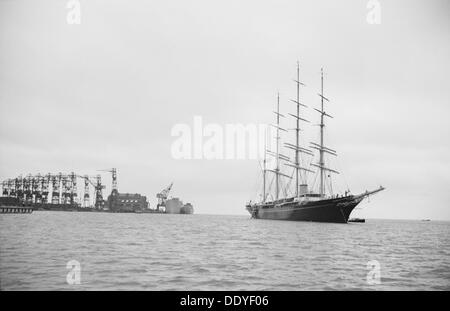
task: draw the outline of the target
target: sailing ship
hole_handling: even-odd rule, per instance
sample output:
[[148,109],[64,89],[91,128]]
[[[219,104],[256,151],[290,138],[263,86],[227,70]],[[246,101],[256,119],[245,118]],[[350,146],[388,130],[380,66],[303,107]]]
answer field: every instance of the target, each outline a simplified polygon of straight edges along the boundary
[[[296,144],[284,143],[285,147],[294,151],[295,155],[294,161],[280,153],[280,131],[288,131],[280,126],[280,117],[285,117],[280,111],[280,99],[278,93],[277,100],[276,125],[272,125],[276,130],[276,151],[274,152],[265,148],[263,164],[263,192],[261,202],[247,203],[246,208],[253,218],[262,219],[343,223],[347,223],[352,211],[363,199],[385,189],[381,186],[377,189],[354,195],[348,190],[343,194],[334,194],[331,185],[331,174],[339,174],[339,172],[326,166],[325,159],[325,154],[336,157],[336,151],[324,145],[325,118],[332,118],[324,109],[324,103],[330,100],[324,96],[323,67],[321,71],[321,91],[319,95],[321,104],[320,109],[313,109],[320,114],[320,142],[310,142],[309,148],[300,146],[300,122],[310,122],[300,116],[300,107],[308,107],[300,101],[300,86],[304,86],[299,77],[299,66],[297,62],[297,80],[295,78],[297,94],[296,100],[291,100],[296,106],[296,114],[288,114],[296,120]],[[294,168],[295,184],[295,193],[289,196],[280,197],[280,178],[292,179],[293,176],[283,173],[280,167],[281,160],[288,167]],[[266,188],[266,173],[274,173],[275,181],[275,193],[269,201],[269,194]],[[318,174],[319,179],[318,192],[308,190],[307,178],[309,174]],[[307,167],[305,163],[301,163],[301,155],[314,156],[313,149],[318,153],[318,163],[312,163]],[[273,156],[276,163],[275,169],[268,169],[266,155]],[[331,186],[326,187],[327,180]]]

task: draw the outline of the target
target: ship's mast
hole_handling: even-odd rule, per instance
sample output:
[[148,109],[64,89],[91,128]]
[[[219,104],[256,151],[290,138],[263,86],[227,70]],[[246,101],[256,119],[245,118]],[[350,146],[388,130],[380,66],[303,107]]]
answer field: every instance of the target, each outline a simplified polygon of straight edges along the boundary
[[280,126],[280,122],[279,103],[279,92],[277,95],[277,114],[276,112],[277,117],[277,121],[276,140],[276,187],[276,200],[278,200],[279,196],[279,171],[280,173],[279,164],[279,144],[280,136],[279,132]]
[[267,170],[266,166],[267,160],[266,156],[267,144],[267,128],[265,129],[264,140],[264,150],[263,169],[263,198],[262,202],[265,203],[266,197],[266,170]]
[[295,157],[294,162],[286,163],[286,165],[290,166],[295,168],[296,182],[295,196],[298,197],[299,195],[299,182],[305,182],[302,178],[300,171],[302,170],[306,172],[313,172],[310,170],[305,168],[300,165],[300,153],[304,153],[310,155],[314,155],[311,151],[305,148],[300,147],[300,121],[309,122],[309,121],[300,117],[300,106],[308,107],[300,102],[300,85],[305,86],[301,81],[300,83],[299,70],[299,64],[297,61],[297,76],[295,80],[296,84],[296,88],[297,94],[296,100],[290,100],[296,104],[296,115],[288,113],[296,119],[296,129],[295,127],[296,135],[296,144],[285,143],[285,147],[295,150]]
[[[277,200],[279,199],[280,187],[279,177],[282,176],[288,178],[292,177],[282,173],[280,169],[280,160],[286,161],[290,161],[289,157],[280,153],[280,130],[287,132],[286,129],[280,127],[280,117],[286,117],[280,113],[280,98],[278,92],[277,97],[277,110],[273,112],[277,115],[277,120],[276,125],[272,124],[270,125],[276,128],[276,153],[266,149],[266,153],[276,158],[276,165],[275,169],[266,169],[266,171],[269,171],[275,174],[275,199]],[[291,146],[295,148],[294,144]]]
[[320,196],[323,197],[324,195],[324,156],[323,152],[324,142],[324,107],[323,102],[324,98],[323,91],[323,68],[321,68],[321,113],[320,134],[320,151],[319,149],[320,158],[319,162],[320,168]]
[[324,183],[325,176],[325,172],[327,171],[338,174],[339,172],[326,167],[325,168],[324,153],[332,154],[330,155],[336,156],[336,151],[324,146],[324,126],[325,128],[324,120],[324,116],[332,118],[332,116],[328,114],[324,111],[324,101],[330,101],[323,95],[323,68],[321,68],[321,93],[317,95],[321,96],[321,110],[314,108],[314,109],[321,114],[321,121],[319,125],[320,127],[320,144],[315,143],[311,142],[311,146],[309,147],[319,150],[319,164],[311,164],[311,165],[319,168],[320,176],[320,187],[319,192],[321,197],[325,196],[325,181]]
[[299,134],[300,130],[299,125],[299,96],[300,81],[299,76],[299,62],[297,62],[297,78],[296,82],[297,90],[297,108],[296,113],[297,111],[296,126],[296,141],[295,160],[295,164],[297,167],[295,168],[296,176],[296,181],[295,196],[298,197],[299,191],[299,148]]

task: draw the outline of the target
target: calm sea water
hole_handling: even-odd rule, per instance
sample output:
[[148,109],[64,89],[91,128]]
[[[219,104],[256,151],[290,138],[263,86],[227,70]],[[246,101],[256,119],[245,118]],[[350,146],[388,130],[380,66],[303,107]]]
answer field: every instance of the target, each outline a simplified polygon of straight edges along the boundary
[[[125,214],[61,212],[43,212],[26,215],[0,215],[0,290],[325,290],[450,290],[450,222],[437,222],[370,220],[363,224],[338,224],[253,220],[246,216]],[[66,265],[71,259],[80,262],[80,284],[69,285],[65,279],[70,270]],[[369,285],[367,281],[368,261],[377,260],[380,265],[380,284]]]

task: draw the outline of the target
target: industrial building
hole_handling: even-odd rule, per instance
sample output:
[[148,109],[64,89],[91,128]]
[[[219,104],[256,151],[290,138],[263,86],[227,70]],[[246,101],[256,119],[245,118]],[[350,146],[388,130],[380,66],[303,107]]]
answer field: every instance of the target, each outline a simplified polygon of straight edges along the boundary
[[106,206],[110,212],[134,212],[143,211],[149,208],[149,204],[146,197],[139,194],[121,193],[117,193],[109,195],[107,201]]

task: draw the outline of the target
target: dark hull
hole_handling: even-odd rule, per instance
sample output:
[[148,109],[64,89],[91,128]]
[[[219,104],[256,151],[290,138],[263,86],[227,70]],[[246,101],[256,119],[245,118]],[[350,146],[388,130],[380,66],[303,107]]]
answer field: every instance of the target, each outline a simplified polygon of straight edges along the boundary
[[347,197],[327,199],[315,201],[303,202],[278,202],[262,204],[248,205],[247,209],[253,218],[262,219],[280,220],[301,221],[330,222],[333,223],[347,223],[352,210],[361,202],[362,198],[352,196]]
[[351,218],[353,219],[349,219],[348,222],[363,223],[365,223],[365,219],[355,218]]

